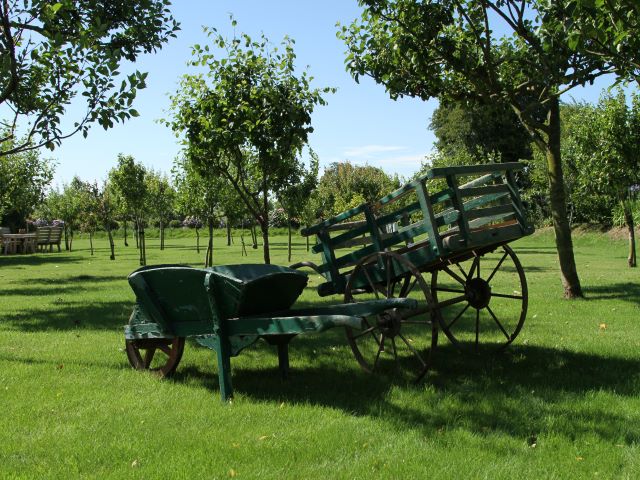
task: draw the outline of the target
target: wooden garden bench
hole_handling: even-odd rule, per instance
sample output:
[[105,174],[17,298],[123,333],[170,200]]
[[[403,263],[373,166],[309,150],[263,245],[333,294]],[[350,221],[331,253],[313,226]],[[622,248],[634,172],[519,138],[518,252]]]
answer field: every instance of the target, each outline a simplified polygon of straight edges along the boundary
[[56,245],[59,253],[61,249],[60,245],[62,236],[63,228],[61,227],[49,226],[44,227],[38,227],[36,232],[37,234],[37,244],[38,248],[42,251],[46,251],[46,247],[49,246],[49,251],[53,251],[53,246]]

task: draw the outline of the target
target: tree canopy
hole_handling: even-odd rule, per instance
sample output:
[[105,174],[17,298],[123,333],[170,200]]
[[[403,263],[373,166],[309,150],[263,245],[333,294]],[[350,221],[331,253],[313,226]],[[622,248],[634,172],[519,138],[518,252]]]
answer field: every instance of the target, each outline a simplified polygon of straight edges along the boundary
[[205,74],[191,74],[183,76],[179,90],[172,98],[173,118],[167,122],[178,135],[184,135],[185,154],[196,167],[210,170],[229,181],[262,229],[265,264],[270,262],[268,237],[269,221],[269,193],[278,192],[297,165],[297,158],[312,131],[311,114],[317,104],[325,104],[321,94],[330,92],[329,88],[315,89],[310,86],[311,79],[306,71],[296,75],[293,40],[286,38],[279,47],[271,49],[268,39],[262,35],[256,42],[245,33],[228,40],[213,29],[204,29],[214,45],[193,46],[192,66],[205,70]]
[[[178,29],[178,25],[169,12],[169,0],[112,0],[107,2],[94,0],[49,2],[43,0],[7,1],[0,1],[0,105],[5,107],[0,126],[2,141],[13,140],[12,144],[3,143],[0,155],[44,147],[53,149],[64,139],[78,132],[86,136],[91,124],[96,122],[106,129],[139,113],[131,106],[138,90],[145,88],[146,74],[136,71],[122,78],[119,70],[125,61],[135,62],[139,55],[159,50]],[[72,121],[63,120],[67,107],[81,99],[84,103],[84,114]],[[26,136],[18,136],[23,129]]]
[[497,103],[485,104],[474,102],[441,102],[433,113],[430,125],[437,139],[435,146],[442,155],[454,163],[483,163],[497,158],[501,161],[507,162],[523,160],[531,157],[531,138],[513,111],[507,106]]
[[393,99],[405,95],[425,99],[437,97],[445,100],[499,102],[511,107],[547,159],[551,207],[563,286],[567,297],[583,296],[574,259],[570,228],[567,220],[560,145],[559,97],[575,87],[592,81],[599,76],[615,72],[615,68],[604,59],[575,47],[566,31],[553,18],[555,2],[543,0],[361,0],[365,8],[360,19],[342,28],[339,34],[348,45],[347,68],[358,82],[359,76],[368,75],[384,85]]

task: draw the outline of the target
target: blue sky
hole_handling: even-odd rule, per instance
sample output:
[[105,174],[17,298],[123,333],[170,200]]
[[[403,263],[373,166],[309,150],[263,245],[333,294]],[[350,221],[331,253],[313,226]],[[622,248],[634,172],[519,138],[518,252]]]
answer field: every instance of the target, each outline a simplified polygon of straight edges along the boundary
[[[310,144],[318,154],[322,165],[344,160],[381,167],[388,172],[408,176],[418,169],[423,158],[433,149],[434,136],[427,128],[437,101],[424,102],[414,99],[390,100],[383,87],[366,78],[357,85],[344,69],[345,46],[336,36],[336,22],[349,23],[358,16],[360,10],[356,0],[326,0],[321,2],[308,0],[175,0],[171,10],[181,25],[181,31],[158,54],[145,56],[134,65],[121,69],[124,74],[136,69],[148,72],[148,87],[138,93],[135,106],[141,116],[107,131],[98,126],[92,128],[87,139],[77,135],[65,141],[59,149],[44,154],[53,158],[58,164],[54,184],[59,185],[77,175],[86,180],[102,180],[115,164],[118,153],[130,154],[148,167],[168,173],[179,150],[177,140],[169,129],[156,122],[167,115],[168,95],[176,90],[179,77],[189,71],[185,64],[190,57],[190,45],[207,42],[201,26],[211,26],[228,35],[233,35],[228,15],[233,14],[238,23],[236,29],[257,37],[262,32],[276,45],[287,35],[296,40],[295,48],[299,68],[308,66],[316,87],[332,86],[338,89],[337,93],[327,96],[328,105],[316,108],[311,122],[315,130],[310,139]],[[605,83],[601,81],[592,87],[571,91],[574,98],[596,101]]]

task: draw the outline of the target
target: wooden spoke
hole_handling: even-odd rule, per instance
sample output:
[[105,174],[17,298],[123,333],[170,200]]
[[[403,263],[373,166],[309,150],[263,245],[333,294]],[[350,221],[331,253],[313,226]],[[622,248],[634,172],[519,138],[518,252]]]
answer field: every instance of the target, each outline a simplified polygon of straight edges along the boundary
[[425,368],[427,366],[427,364],[417,351],[404,336],[401,333],[397,335],[401,338],[401,339],[406,345],[414,354]]
[[[360,261],[354,268],[345,287],[345,302],[356,302],[358,295],[364,295],[362,288],[358,289],[351,286],[362,283],[365,278],[371,288],[369,299],[373,295],[381,301],[394,298],[406,298],[409,294],[419,302],[417,308],[409,309],[390,307],[385,310],[366,317],[362,330],[346,328],[347,340],[361,368],[370,373],[385,374],[407,378],[422,378],[431,363],[432,355],[437,343],[437,332],[439,321],[439,313],[432,299],[431,292],[420,272],[403,256],[393,252],[380,252],[372,255]],[[372,265],[384,268],[385,272],[373,270]]]
[[[524,270],[513,250],[507,244],[488,251],[473,252],[475,256],[461,260],[456,265],[461,272],[467,272],[465,279],[452,272],[453,267],[448,265],[432,273],[431,290],[437,308],[441,310],[440,323],[441,329],[453,344],[460,350],[479,353],[500,351],[510,344],[518,335],[524,323],[528,305],[528,292]],[[463,289],[451,284],[450,277],[465,288]],[[451,306],[457,304],[465,305],[461,310]],[[486,308],[488,313],[481,316],[481,311]],[[504,293],[513,290],[514,294]]]
[[449,329],[455,324],[458,319],[462,317],[462,316],[470,306],[468,303],[465,306],[451,322],[447,325],[447,329]]
[[476,313],[475,332],[475,349],[476,353],[478,352],[479,336],[479,330],[480,322],[479,324],[480,318],[480,309],[476,309]]
[[524,296],[520,295],[513,295],[505,294],[493,293],[492,291],[492,297],[503,298],[519,300],[522,300]]
[[500,322],[494,313],[488,305],[486,308],[489,313],[506,338],[508,339],[506,340],[510,340],[510,336]]
[[[153,339],[127,340],[125,343],[125,350],[130,364],[134,369],[141,370],[147,370],[155,373],[162,377],[167,377],[172,375],[180,362],[184,348],[185,341],[184,337],[177,337],[170,339],[163,338]],[[157,350],[159,350],[165,355],[156,355]]]
[[455,297],[438,303],[437,306],[440,309],[447,307],[454,304],[462,302],[467,300],[467,299],[466,295],[460,295],[462,296]]
[[369,284],[372,290],[376,297],[376,299],[380,299],[378,292],[378,290],[375,285],[371,278],[367,268],[366,267],[366,266],[362,269]]
[[463,290],[455,289],[443,287],[436,287],[435,290],[445,292],[456,293],[463,294],[467,293]]
[[467,273],[465,272],[460,264],[461,263],[455,263],[456,266],[462,274],[465,279],[465,280],[469,278]]
[[147,370],[149,368],[153,360],[154,354],[155,356],[156,347],[151,347],[146,350],[144,358],[144,366]]
[[[355,340],[361,337],[369,334],[375,331],[376,327],[370,327],[353,336],[354,341]],[[377,342],[377,337],[375,337],[375,334],[373,335]]]
[[462,285],[466,285],[466,280],[463,279],[454,272],[450,270],[446,265],[442,270]]
[[507,257],[509,252],[505,252],[501,259],[499,261],[495,268],[494,268],[492,272],[487,279],[487,283],[490,283],[494,276],[497,272],[504,261]]

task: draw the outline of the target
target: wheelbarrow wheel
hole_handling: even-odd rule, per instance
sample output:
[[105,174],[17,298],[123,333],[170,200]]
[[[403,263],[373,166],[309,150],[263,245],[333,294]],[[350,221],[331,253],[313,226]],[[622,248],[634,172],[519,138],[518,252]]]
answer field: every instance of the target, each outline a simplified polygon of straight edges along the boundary
[[180,362],[184,349],[185,337],[176,337],[171,339],[157,338],[130,340],[126,340],[126,351],[129,362],[132,367],[137,370],[147,370],[155,373],[162,377],[169,377],[174,373]]
[[461,351],[475,354],[499,352],[512,343],[521,330],[526,317],[528,302],[528,291],[524,270],[516,255],[509,246],[504,245],[488,252],[482,252],[462,261],[452,264],[432,273],[431,284],[432,295],[442,313],[440,320],[442,330],[452,343]]
[[364,330],[346,329],[347,340],[360,366],[369,373],[386,373],[406,379],[421,380],[430,368],[437,343],[439,312],[432,308],[434,304],[429,287],[416,267],[402,256],[392,252],[382,252],[366,257],[357,264],[348,279],[345,291],[345,303],[368,300],[411,297],[420,301],[417,310],[389,309],[379,314],[363,318]]

